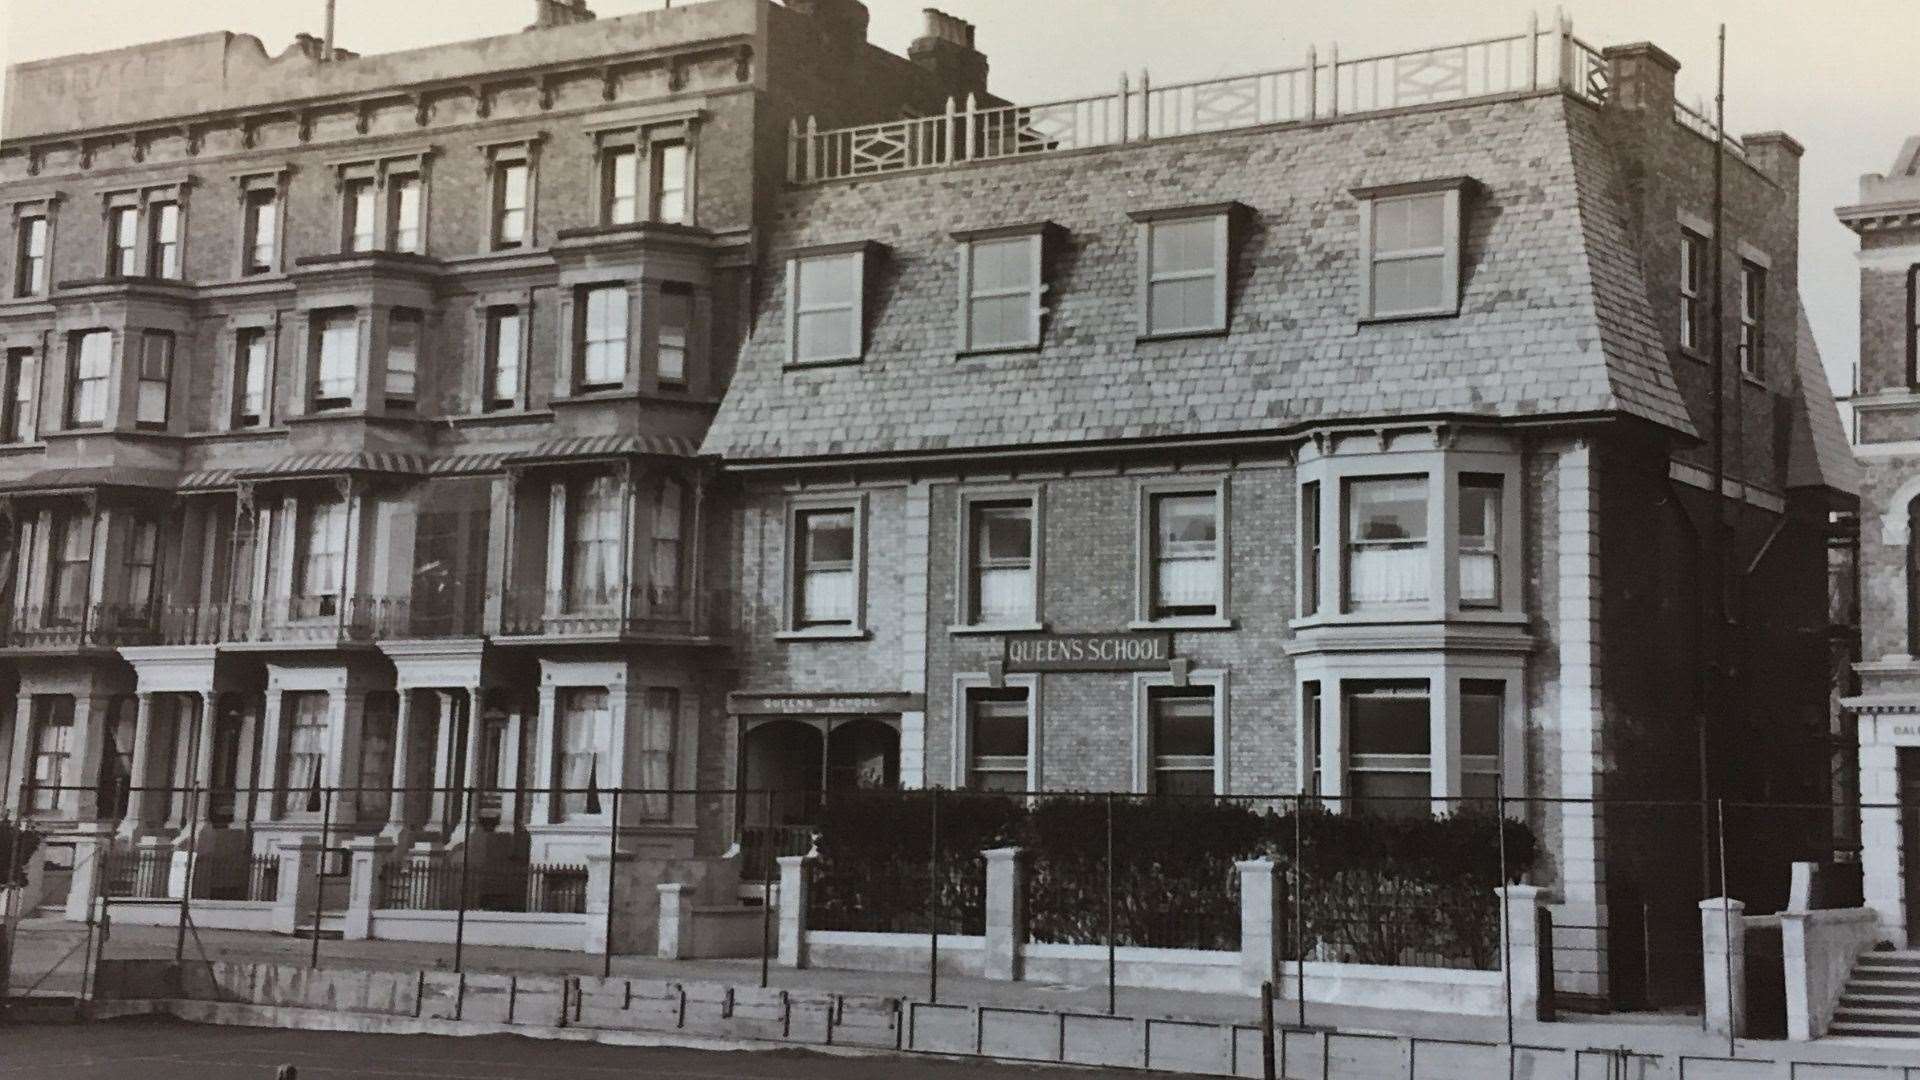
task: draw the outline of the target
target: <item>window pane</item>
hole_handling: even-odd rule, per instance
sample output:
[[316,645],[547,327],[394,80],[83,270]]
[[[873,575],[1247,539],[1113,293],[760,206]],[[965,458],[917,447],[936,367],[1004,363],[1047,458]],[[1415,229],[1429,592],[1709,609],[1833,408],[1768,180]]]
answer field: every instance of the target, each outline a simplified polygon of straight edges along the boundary
[[1461,754],[1471,756],[1499,756],[1502,744],[1504,685],[1498,681],[1478,680],[1463,680],[1461,687]]
[[256,189],[248,198],[248,228],[250,237],[248,258],[249,270],[269,270],[274,262],[276,252],[278,217],[275,192]]
[[348,220],[348,251],[365,251],[374,247],[374,185],[371,179],[348,180],[345,191]]
[[671,223],[683,223],[687,220],[686,190],[688,157],[687,148],[682,142],[656,144],[654,148],[654,168],[655,204],[653,214],[654,220]]
[[1444,242],[1445,194],[1432,194],[1408,198],[1385,199],[1374,203],[1374,228],[1373,241],[1376,254],[1388,254],[1402,251],[1440,248]]
[[1150,287],[1149,300],[1151,316],[1149,330],[1159,332],[1208,328],[1219,324],[1215,309],[1215,278],[1207,278],[1154,282]]
[[1498,577],[1498,536],[1502,483],[1500,477],[1462,476],[1460,483],[1460,504],[1458,510],[1460,599],[1465,603],[1495,603],[1499,600]]
[[316,403],[339,403],[352,399],[357,386],[358,348],[358,318],[353,312],[336,312],[317,316],[319,328],[319,359],[315,388]]
[[627,369],[628,295],[624,285],[589,289],[585,295],[584,328],[584,352],[581,376],[583,384],[591,386],[614,386],[624,382]]
[[851,512],[810,513],[803,516],[808,564],[851,562],[854,552],[853,516]]
[[1028,725],[1025,695],[1022,691],[1018,698],[976,698],[974,703],[972,751],[976,757],[1025,757],[1028,752]]
[[975,294],[1032,288],[1032,239],[1022,237],[1011,239],[973,242],[970,246],[972,261],[972,289]]
[[1215,251],[1216,219],[1208,217],[1188,220],[1158,222],[1151,225],[1152,271],[1156,274],[1212,270],[1216,265]]
[[1156,694],[1153,699],[1153,751],[1156,757],[1181,756],[1200,756],[1211,758],[1215,752],[1213,705],[1212,694]]
[[1155,566],[1155,613],[1209,611],[1217,609],[1218,589],[1217,521],[1214,495],[1157,495],[1153,501],[1153,535]]
[[421,246],[420,210],[421,206],[421,189],[419,176],[404,175],[390,178],[392,246],[394,250],[404,252],[418,252]]
[[1427,773],[1370,771],[1353,771],[1348,779],[1354,812],[1393,817],[1427,817],[1431,815],[1431,780]]
[[1030,559],[1032,546],[1031,509],[1026,506],[1012,507],[984,507],[979,510],[980,530],[980,550],[983,558],[989,561]]
[[693,297],[680,288],[663,288],[659,295],[659,320],[657,358],[657,374],[659,379],[666,382],[685,382],[689,333],[693,317]]
[[988,348],[1026,344],[1032,341],[1031,302],[1027,293],[1015,296],[993,297],[969,301],[970,343],[973,348]]
[[608,224],[630,224],[636,220],[638,180],[636,152],[631,146],[606,150],[604,178],[606,189],[606,213]]
[[850,309],[818,312],[803,312],[796,316],[799,340],[797,354],[800,359],[838,358],[853,355],[855,350],[853,313]]
[[490,341],[488,405],[492,407],[510,406],[518,401],[520,377],[521,335],[521,316],[517,310],[508,309],[494,312],[490,320]]
[[1350,535],[1356,541],[1425,541],[1427,529],[1427,480],[1423,477],[1404,477],[1376,480],[1355,480],[1348,485],[1351,516]]
[[420,324],[417,317],[396,312],[388,319],[387,392],[392,395],[412,397],[416,393],[420,334]]
[[1426,682],[1376,684],[1350,691],[1347,699],[1349,744],[1348,752],[1353,755],[1387,754],[1396,755],[1428,755],[1431,750],[1429,697]]
[[807,258],[798,261],[799,276],[798,299],[802,310],[822,305],[849,304],[855,300],[857,256],[842,255]]
[[1377,314],[1425,310],[1445,306],[1443,291],[1443,255],[1391,260],[1377,263],[1373,267],[1374,309]]

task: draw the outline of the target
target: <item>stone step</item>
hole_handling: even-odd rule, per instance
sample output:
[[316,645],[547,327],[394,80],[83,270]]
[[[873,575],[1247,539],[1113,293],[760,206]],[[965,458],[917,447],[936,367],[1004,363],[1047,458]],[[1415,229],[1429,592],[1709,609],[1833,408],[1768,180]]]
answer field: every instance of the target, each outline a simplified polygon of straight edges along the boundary
[[1840,1007],[1856,1006],[1882,1008],[1901,1008],[1920,1012],[1920,993],[1892,994],[1850,989],[1842,993],[1839,1002]]
[[1851,1021],[1872,1020],[1888,1020],[1899,1024],[1920,1023],[1920,1008],[1901,1004],[1861,1003],[1844,1003],[1835,1011],[1836,1020],[1843,1018]]
[[1858,960],[1859,965],[1865,967],[1900,968],[1920,968],[1920,953],[1908,952],[1868,952],[1861,955]]
[[1920,1041],[1920,1021],[1908,1027],[1869,1021],[1860,1023],[1838,1022],[1831,1026],[1828,1033],[1832,1035],[1889,1038],[1906,1038]]
[[1855,968],[1850,982],[1855,984],[1870,983],[1877,985],[1905,985],[1920,986],[1920,970]]

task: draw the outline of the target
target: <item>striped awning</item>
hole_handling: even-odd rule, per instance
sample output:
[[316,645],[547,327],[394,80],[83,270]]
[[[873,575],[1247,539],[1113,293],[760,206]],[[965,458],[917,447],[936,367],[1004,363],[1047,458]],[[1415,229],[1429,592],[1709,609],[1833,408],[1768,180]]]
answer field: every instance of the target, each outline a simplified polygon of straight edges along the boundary
[[289,456],[266,465],[238,470],[237,477],[244,479],[287,479],[311,476],[323,476],[353,473],[402,475],[420,475],[428,472],[425,462],[417,455],[393,452],[357,451],[314,451]]
[[237,485],[237,469],[215,469],[211,468],[193,471],[180,478],[176,485],[176,490],[183,493],[215,492],[229,490]]
[[46,468],[17,480],[0,482],[0,491],[10,495],[65,494],[102,489],[142,489],[170,491],[175,487],[173,474],[158,470],[102,466]]
[[1865,694],[1840,699],[1841,706],[1851,712],[1865,714],[1911,714],[1920,713],[1920,694],[1910,693],[1891,693]]
[[654,456],[688,458],[696,456],[698,447],[697,440],[679,435],[624,435],[576,436],[545,441],[529,451],[508,455],[505,460],[511,462],[539,462],[634,456]]
[[458,454],[434,459],[427,470],[433,476],[490,474],[502,471],[505,461],[510,455],[504,451]]

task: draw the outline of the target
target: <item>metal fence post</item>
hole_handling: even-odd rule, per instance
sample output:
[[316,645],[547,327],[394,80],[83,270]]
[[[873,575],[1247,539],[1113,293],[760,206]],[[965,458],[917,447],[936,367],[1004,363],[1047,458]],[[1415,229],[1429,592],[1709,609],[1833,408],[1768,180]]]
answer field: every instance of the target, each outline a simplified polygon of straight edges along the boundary
[[1105,884],[1107,965],[1107,1015],[1115,1015],[1117,1010],[1116,980],[1117,976],[1117,957],[1115,937],[1114,852],[1114,793],[1110,791],[1106,795],[1106,839]]
[[315,866],[315,892],[311,931],[310,968],[318,968],[320,949],[320,936],[328,856],[328,845],[334,789],[330,787],[322,791],[322,821],[319,850]]
[[1736,1055],[1736,1019],[1734,1012],[1731,918],[1731,899],[1728,894],[1724,806],[1724,798],[1716,799],[1716,822],[1720,893],[1723,929],[1723,943],[1722,947],[1725,977],[1726,999],[1729,1007],[1728,1038],[1728,1057]]
[[928,900],[928,915],[930,942],[929,967],[929,1003],[938,1003],[938,965],[939,933],[938,910],[938,871],[939,843],[938,826],[939,788],[935,787],[931,790],[930,803],[930,846]]
[[462,843],[462,854],[459,880],[454,961],[454,970],[457,974],[463,970],[464,950],[464,936],[470,875],[470,863],[473,838],[474,788],[470,784],[464,791],[462,825],[466,833]]
[[778,866],[772,840],[772,788],[765,791],[764,799],[765,811],[761,844],[763,851],[762,905],[763,913],[760,958],[760,987],[764,989],[769,985],[769,937],[773,905],[777,890],[775,878]]
[[1274,989],[1273,982],[1262,982],[1260,998],[1261,1011],[1262,1063],[1262,1080],[1276,1080],[1274,1006]]
[[1515,1040],[1515,1025],[1513,1011],[1513,987],[1510,902],[1507,886],[1510,882],[1507,859],[1508,855],[1505,836],[1506,812],[1503,777],[1496,776],[1496,812],[1495,823],[1499,858],[1500,936],[1502,947],[1502,970],[1507,1043],[1511,1046]]
[[1293,817],[1293,831],[1294,853],[1293,878],[1296,998],[1298,1023],[1303,1029],[1306,1025],[1305,979],[1304,975],[1306,958],[1304,902],[1305,894],[1305,867],[1303,854],[1302,819],[1306,803],[1306,795],[1296,796]]
[[198,766],[199,746],[203,729],[207,729],[209,735],[214,716],[213,703],[203,698],[199,723],[194,726],[188,741],[186,761],[191,772],[190,785],[186,793],[185,820],[189,838],[184,876],[174,959],[176,964],[183,962],[186,928],[191,919],[191,904],[197,847],[199,816],[202,793]]
[[[615,904],[618,858],[617,835],[620,820],[619,815],[622,789],[616,786],[611,793],[608,850],[608,874],[605,925],[605,946],[603,952],[603,978],[610,978],[614,938]],[[669,817],[671,814],[671,794],[669,794]]]

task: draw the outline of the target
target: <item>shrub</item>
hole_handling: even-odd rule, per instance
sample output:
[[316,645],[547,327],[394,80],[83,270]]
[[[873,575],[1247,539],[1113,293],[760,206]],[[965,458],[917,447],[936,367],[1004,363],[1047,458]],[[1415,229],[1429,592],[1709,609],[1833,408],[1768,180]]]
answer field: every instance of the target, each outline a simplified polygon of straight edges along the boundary
[[[814,870],[808,923],[815,929],[924,933],[930,931],[929,892],[936,892],[932,906],[943,933],[980,934],[984,932],[984,850],[1005,844],[1010,824],[1024,811],[1020,799],[931,791],[926,792],[859,792],[827,800],[819,817],[818,863]],[[937,802],[939,849],[932,844]],[[930,869],[939,888],[929,890]]]

